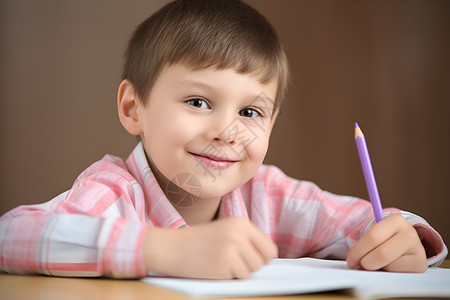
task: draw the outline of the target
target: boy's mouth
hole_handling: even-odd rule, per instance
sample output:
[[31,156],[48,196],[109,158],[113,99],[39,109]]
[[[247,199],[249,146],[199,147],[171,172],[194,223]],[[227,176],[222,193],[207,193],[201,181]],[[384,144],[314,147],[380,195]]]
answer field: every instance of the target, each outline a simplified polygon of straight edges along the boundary
[[208,167],[216,168],[217,169],[227,169],[239,161],[236,160],[232,160],[224,156],[218,156],[210,154],[198,154],[190,152],[188,152],[192,155],[193,155],[196,160],[201,163]]

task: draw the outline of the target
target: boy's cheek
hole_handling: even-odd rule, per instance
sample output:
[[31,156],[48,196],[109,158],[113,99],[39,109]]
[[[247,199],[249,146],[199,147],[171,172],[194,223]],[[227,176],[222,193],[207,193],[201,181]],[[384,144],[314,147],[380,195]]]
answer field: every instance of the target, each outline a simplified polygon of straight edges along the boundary
[[267,153],[268,149],[268,139],[264,138],[263,138],[255,140],[252,144],[250,144],[247,148],[247,154],[251,160],[258,163],[258,168],[263,161]]

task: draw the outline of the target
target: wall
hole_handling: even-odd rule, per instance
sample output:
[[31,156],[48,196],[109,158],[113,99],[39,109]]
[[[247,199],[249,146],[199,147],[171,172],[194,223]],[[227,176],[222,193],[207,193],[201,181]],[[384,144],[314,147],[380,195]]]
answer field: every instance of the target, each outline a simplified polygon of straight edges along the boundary
[[[279,165],[289,176],[314,181],[326,190],[368,198],[353,138],[353,124],[358,121],[366,136],[382,201],[385,207],[393,206],[416,212],[423,216],[450,242],[450,223],[447,216],[450,206],[449,170],[450,136],[450,34],[450,1],[343,1],[247,0],[272,22],[284,44],[291,64],[292,77],[289,93],[274,131],[266,163]],[[0,1],[0,33],[2,44],[0,48],[0,126],[1,148],[0,214],[20,204],[40,203],[69,188],[78,174],[90,164],[108,153],[126,157],[137,141],[121,128],[116,113],[116,93],[120,78],[122,57],[128,38],[137,24],[168,1],[38,1],[9,1]]]

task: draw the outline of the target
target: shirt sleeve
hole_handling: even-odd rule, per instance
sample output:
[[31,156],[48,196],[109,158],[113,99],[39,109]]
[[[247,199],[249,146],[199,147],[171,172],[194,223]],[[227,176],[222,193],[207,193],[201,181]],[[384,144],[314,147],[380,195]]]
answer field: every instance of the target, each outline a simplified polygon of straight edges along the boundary
[[[328,258],[345,259],[348,251],[354,246],[359,239],[375,222],[371,202],[354,197],[338,195],[322,190],[315,184],[307,181],[301,181],[290,178],[275,167],[265,172],[272,173],[271,179],[278,183],[269,188],[270,192],[282,196],[276,239],[282,256],[287,257],[295,257],[308,256],[320,258]],[[422,218],[411,213],[392,208],[383,209],[385,215],[394,214],[401,214],[417,231],[426,251],[429,266],[437,266],[444,260],[448,252],[446,247],[440,235]]]
[[416,230],[423,245],[425,249],[426,253],[428,266],[433,267],[440,266],[447,256],[448,254],[448,250],[441,236],[426,220],[419,216],[409,212],[403,211],[401,213]]
[[44,204],[21,206],[7,213],[0,218],[0,267],[2,271],[9,273],[23,274],[36,273],[59,276],[102,276],[126,278],[146,276],[141,249],[142,241],[147,225],[141,222],[134,207],[136,188],[135,182],[115,165],[107,161],[101,161],[92,166],[79,177],[70,191],[62,194]]

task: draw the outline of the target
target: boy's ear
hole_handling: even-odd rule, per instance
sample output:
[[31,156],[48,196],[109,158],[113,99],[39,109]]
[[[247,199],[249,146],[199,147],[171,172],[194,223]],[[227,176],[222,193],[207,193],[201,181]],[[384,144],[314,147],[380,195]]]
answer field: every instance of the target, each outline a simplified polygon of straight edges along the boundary
[[142,134],[142,126],[141,121],[139,115],[139,110],[141,103],[136,95],[134,87],[131,82],[127,80],[123,80],[119,86],[117,100],[119,118],[121,123],[126,130],[131,134],[136,136]]

